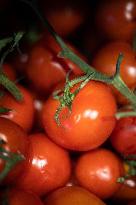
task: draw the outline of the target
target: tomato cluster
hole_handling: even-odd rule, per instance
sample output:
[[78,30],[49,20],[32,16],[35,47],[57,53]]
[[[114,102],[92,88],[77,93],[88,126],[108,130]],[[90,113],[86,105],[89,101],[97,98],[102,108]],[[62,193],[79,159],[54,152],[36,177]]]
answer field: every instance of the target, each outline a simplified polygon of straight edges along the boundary
[[[42,29],[41,22],[35,25],[35,29],[27,35],[24,38],[20,44],[20,52],[16,51],[9,55],[2,66],[3,71],[8,78],[16,84],[23,97],[21,101],[17,101],[11,93],[1,85],[0,88],[0,108],[8,108],[9,110],[0,113],[0,204],[19,205],[106,205],[111,205],[123,203],[125,205],[136,205],[136,116],[126,116],[123,118],[118,118],[116,114],[121,111],[124,113],[132,110],[131,104],[117,89],[110,85],[96,80],[90,80],[82,86],[86,79],[81,82],[74,83],[76,80],[81,79],[85,76],[83,70],[71,60],[60,56],[61,47],[53,37],[47,28]],[[116,65],[118,56],[121,52],[124,57],[121,65],[120,76],[133,93],[136,89],[136,53],[135,49],[136,13],[136,1],[132,0],[91,1],[87,0],[73,1],[39,0],[38,5],[43,16],[47,19],[54,29],[62,38],[67,46],[79,57],[98,71],[111,78],[116,72]],[[9,18],[13,12],[17,21],[10,25],[6,31],[0,31],[1,35],[7,36],[13,29],[17,30],[23,27],[27,30],[28,23],[26,17],[23,19],[21,15],[23,13],[17,11],[23,6],[24,11],[31,24],[35,18],[29,10],[28,4],[25,8],[22,2],[13,4],[9,0],[0,2],[1,10],[9,10]],[[72,103],[67,106],[65,100],[72,100]],[[67,99],[61,97],[68,91]],[[9,20],[7,16],[5,23]],[[70,86],[71,81],[74,85]]]

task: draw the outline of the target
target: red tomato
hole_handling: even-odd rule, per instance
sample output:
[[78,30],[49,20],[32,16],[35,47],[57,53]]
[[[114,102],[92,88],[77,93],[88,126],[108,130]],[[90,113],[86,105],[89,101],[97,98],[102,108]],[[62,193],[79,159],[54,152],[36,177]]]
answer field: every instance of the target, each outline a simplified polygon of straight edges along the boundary
[[59,105],[58,100],[54,100],[52,96],[47,100],[43,106],[43,112],[42,116],[43,120],[43,125],[50,138],[55,142],[63,147],[73,150],[80,150],[80,151],[93,149],[99,146],[108,138],[112,131],[115,125],[115,118],[114,116],[116,112],[116,103],[110,89],[105,85],[99,82],[91,81],[80,91],[73,101],[72,110],[71,114],[65,119],[64,119],[68,112],[67,108],[65,108],[61,111],[60,116],[61,126],[58,126],[54,119],[55,112]]
[[66,75],[66,71],[64,70],[62,65],[58,62],[58,57],[56,60],[56,56],[51,52],[47,49],[40,45],[37,45],[31,50],[29,60],[28,62],[26,71],[28,78],[35,88],[42,93],[48,94],[51,90],[53,86],[54,86],[59,82],[65,79]]
[[119,53],[122,53],[124,56],[124,58],[121,64],[121,71],[120,69],[121,76],[125,83],[130,87],[136,86],[136,62],[135,53],[132,49],[130,45],[131,44],[125,43],[127,42],[115,41],[117,42],[113,42],[109,43],[99,50],[98,51],[94,58],[92,62],[92,64],[95,68],[101,72],[106,74],[110,76],[112,76],[115,74],[116,68],[117,59],[119,55]]
[[[3,141],[7,144],[2,145],[2,147],[6,148],[4,149],[10,152],[21,154],[22,156],[26,157],[27,153],[28,144],[28,140],[27,136],[25,132],[20,126],[8,119],[7,119],[0,117],[0,140],[5,140]],[[8,183],[16,180],[17,176],[23,171],[24,165],[24,161],[21,161],[11,170],[6,179]],[[4,166],[4,162],[1,158],[0,160],[0,170],[2,171]]]
[[[47,50],[48,49],[56,55],[56,57],[59,55],[57,54],[61,51],[61,47],[59,45],[54,39],[50,33],[46,30],[44,33],[40,43],[44,44],[44,46]],[[65,59],[63,58],[56,58],[58,59],[58,62],[63,65],[64,69],[67,71],[71,69],[75,75],[79,75],[83,74],[83,72],[79,67],[70,60],[66,58]],[[66,45],[77,55],[82,59],[87,62],[87,58],[82,54],[69,42],[68,42],[65,40]]]
[[64,187],[59,189],[55,191],[45,198],[45,205],[105,205],[105,203],[100,200],[100,199],[90,192],[83,188],[77,186],[73,186],[71,187]]
[[136,117],[125,117],[127,118],[123,118],[119,120],[118,120],[114,130],[113,131],[110,138],[112,145],[118,152],[124,155],[132,154],[136,154]]
[[69,156],[67,152],[52,142],[43,134],[39,133],[40,134],[34,134],[30,136],[30,146],[28,152],[28,158],[27,156],[24,172],[17,182],[17,187],[19,187],[22,189],[31,191],[39,195],[43,195],[50,191],[51,191],[59,187],[64,186],[69,179],[71,171],[71,165]]
[[90,191],[95,194],[99,197],[103,199],[111,197],[119,188],[121,184],[117,183],[117,179],[122,176],[123,172],[123,164],[115,154],[108,150],[104,149],[101,149],[103,148],[88,152],[82,155],[79,158],[76,165],[75,171],[76,177],[80,185],[86,188]]
[[129,178],[131,179],[127,179],[125,182],[125,184],[122,184],[120,188],[118,190],[113,196],[114,201],[117,202],[121,202],[119,201],[124,202],[128,201],[127,202],[134,200],[136,200],[136,180]]
[[95,14],[95,19],[98,29],[103,35],[104,36],[109,39],[131,40],[132,40],[133,37],[136,29],[136,1],[134,0],[109,0],[111,1],[105,0],[107,1],[101,1],[103,2],[99,5]]
[[17,189],[10,189],[12,190],[8,191],[7,196],[6,195],[8,202],[8,204],[11,205],[43,205],[43,204],[39,197],[36,195],[32,193]]
[[12,96],[8,93],[5,94],[0,100],[0,106],[6,107],[12,110],[10,111],[8,112],[10,113],[2,114],[1,116],[9,119],[15,122],[25,129],[26,131],[30,131],[31,128],[33,123],[34,115],[34,106],[33,97],[29,91],[25,88],[21,86],[18,86],[19,89],[23,96],[23,100],[19,102]]
[[60,1],[48,1],[48,3],[47,4],[47,0],[42,7],[44,14],[44,15],[49,21],[57,33],[61,35],[62,36],[66,36],[70,34],[80,27],[84,21],[86,17],[86,9],[83,1],[68,1],[62,0]]

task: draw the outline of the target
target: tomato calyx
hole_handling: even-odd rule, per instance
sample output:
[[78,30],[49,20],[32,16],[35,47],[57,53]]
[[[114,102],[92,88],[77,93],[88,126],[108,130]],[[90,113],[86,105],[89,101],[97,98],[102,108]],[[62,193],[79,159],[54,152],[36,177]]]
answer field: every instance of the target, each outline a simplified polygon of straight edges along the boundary
[[6,144],[7,143],[3,140],[0,140],[0,159],[4,160],[5,162],[4,168],[3,169],[0,173],[0,182],[4,180],[4,179],[15,165],[21,161],[24,160],[24,156],[18,153],[13,153],[9,151],[6,150],[2,145]]
[[[76,78],[73,80],[69,80],[69,76],[70,72],[69,71],[66,77],[66,81],[65,84],[64,89],[55,91],[53,94],[53,98],[57,100],[59,100],[60,104],[56,111],[55,115],[54,117],[57,124],[59,125],[61,124],[60,122],[59,115],[62,109],[66,107],[68,108],[69,114],[71,113],[72,109],[72,103],[74,99],[81,89],[87,84],[91,77],[90,73],[83,76]],[[74,85],[78,84],[79,82],[80,84],[77,89],[73,92],[71,92],[71,90],[74,86]]]

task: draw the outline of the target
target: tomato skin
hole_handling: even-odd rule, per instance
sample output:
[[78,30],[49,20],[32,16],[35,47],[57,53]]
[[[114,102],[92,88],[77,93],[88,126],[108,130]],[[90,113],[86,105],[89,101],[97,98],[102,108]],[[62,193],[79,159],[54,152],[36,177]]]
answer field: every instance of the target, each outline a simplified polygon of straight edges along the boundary
[[119,201],[127,203],[125,202],[129,202],[133,200],[136,200],[136,179],[130,178],[129,180],[128,178],[125,182],[125,184],[122,184],[120,188],[118,190],[113,196],[113,200],[116,202],[118,201],[119,203]]
[[124,155],[135,154],[136,154],[136,117],[127,117],[118,120],[114,129],[110,137],[111,143],[114,148],[120,153]]
[[67,152],[49,140],[44,134],[38,133],[39,134],[34,134],[30,136],[30,146],[28,152],[28,158],[27,156],[24,172],[17,182],[17,187],[19,187],[22,189],[26,190],[31,191],[39,195],[43,195],[50,191],[51,191],[59,187],[64,186],[69,179],[71,172],[71,164],[69,156]]
[[108,150],[100,148],[93,151],[88,152],[80,156],[77,162],[75,170],[75,174],[78,181],[80,185],[86,188],[90,191],[95,194],[102,199],[108,198],[110,197],[119,189],[120,185],[121,184],[117,183],[117,179],[122,176],[123,172],[123,164],[115,154]]
[[23,96],[23,100],[19,102],[12,96],[10,95],[12,94],[6,93],[0,100],[0,106],[6,107],[12,110],[10,111],[8,112],[10,113],[2,114],[1,115],[1,116],[9,119],[20,125],[24,130],[28,132],[32,127],[34,116],[34,102],[33,97],[29,91],[25,88],[24,87],[19,85],[18,87]]
[[136,18],[135,20],[136,14],[136,4],[135,0],[119,0],[117,1],[113,0],[109,0],[111,1],[105,0],[107,1],[103,1],[102,4],[100,4],[96,12],[95,19],[96,25],[98,29],[103,35],[104,36],[109,39],[115,40],[119,39],[120,40],[128,40],[128,41],[132,40],[135,32],[136,24]]
[[26,71],[28,78],[35,88],[42,93],[43,92],[45,92],[45,94],[50,92],[53,86],[54,86],[59,82],[65,79],[66,75],[66,73],[61,64],[55,59],[55,55],[47,49],[40,45],[36,45],[31,51],[30,53],[29,60],[28,62]]
[[116,112],[116,103],[110,89],[105,85],[99,82],[91,81],[81,90],[75,98],[72,105],[72,111],[67,118],[62,120],[62,118],[68,114],[68,110],[64,109],[61,111],[60,116],[61,126],[58,126],[54,119],[55,112],[59,105],[58,101],[53,99],[52,96],[47,100],[43,106],[42,115],[42,120],[44,128],[50,138],[56,143],[67,149],[83,151],[93,149],[101,145],[109,136],[113,129],[115,125],[115,119],[114,115]]
[[9,190],[7,194],[8,202],[9,205],[43,205],[43,204],[39,197],[36,195],[32,193],[17,189],[14,188],[14,189]]
[[[26,132],[20,126],[8,119],[7,119],[0,117],[0,139],[5,141],[7,143],[4,145],[3,146],[7,151],[15,153],[19,153],[23,156],[26,157],[27,153],[27,150],[29,143]],[[24,160],[20,162],[19,162],[10,172],[6,178],[6,180],[5,181],[9,183],[10,182],[14,182],[19,175],[20,175],[23,170],[24,166]],[[4,161],[1,159],[0,160],[0,170],[2,171],[4,165]]]
[[100,200],[100,199],[90,192],[89,192],[85,189],[77,186],[74,186],[70,187],[64,187],[59,189],[55,191],[45,198],[45,205],[78,205],[92,205],[90,204],[97,205],[105,205],[105,203]]
[[86,11],[83,1],[70,1],[66,2],[65,0],[61,0],[61,2],[55,1],[49,1],[42,5],[44,15],[48,20],[51,24],[57,33],[62,36],[65,37],[72,33],[73,32],[82,25],[86,17]]
[[121,53],[125,56],[124,57],[121,64],[120,71],[121,76],[124,81],[130,88],[136,85],[136,63],[135,54],[131,47],[129,43],[118,41],[113,42],[109,43],[100,49],[96,54],[93,59],[92,64],[95,68],[101,72],[106,74],[110,76],[112,76],[115,74],[116,68],[117,59],[119,55],[119,53]]

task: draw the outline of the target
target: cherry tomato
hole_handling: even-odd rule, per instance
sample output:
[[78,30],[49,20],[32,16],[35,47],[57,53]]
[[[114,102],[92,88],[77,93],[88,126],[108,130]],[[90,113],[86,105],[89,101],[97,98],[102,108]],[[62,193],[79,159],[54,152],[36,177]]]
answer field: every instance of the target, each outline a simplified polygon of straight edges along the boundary
[[70,34],[80,27],[84,21],[87,15],[86,14],[86,9],[83,1],[69,1],[61,0],[60,2],[56,1],[49,1],[43,4],[45,5],[42,6],[44,14],[44,15],[49,21],[57,33],[61,35],[62,36],[66,36]]
[[136,180],[132,178],[133,179],[129,178],[131,179],[126,179],[125,181],[118,190],[113,196],[114,201],[117,202],[117,201],[120,202],[126,202],[126,201],[128,202],[134,200],[136,200]]
[[125,117],[127,118],[123,118],[117,121],[116,125],[111,135],[110,139],[113,147],[120,153],[124,155],[132,154],[136,154],[136,117]]
[[112,76],[115,74],[116,68],[117,59],[120,53],[122,53],[124,56],[123,60],[121,64],[121,71],[120,69],[121,76],[125,83],[130,87],[132,87],[136,85],[136,61],[135,54],[130,45],[130,44],[127,43],[122,41],[115,41],[117,42],[112,42],[107,44],[100,49],[98,51],[94,57],[92,64],[95,68],[101,72],[106,74],[110,76]]
[[[20,126],[8,119],[7,119],[0,117],[0,140],[2,140],[6,143],[1,146],[4,147],[6,151],[10,151],[9,152],[21,154],[22,156],[26,157],[27,153],[28,144],[29,142],[26,134],[24,130]],[[23,170],[24,166],[24,160],[15,165],[15,166],[10,172],[7,177],[6,180],[8,183],[16,180],[16,179]],[[5,163],[4,162],[1,158],[0,160],[0,171],[2,171]]]
[[32,193],[17,189],[13,189],[9,190],[6,194],[6,196],[5,196],[8,202],[8,205],[43,205],[43,204],[40,198],[36,195]]
[[[51,34],[49,34],[47,30],[46,30],[43,35],[41,39],[42,46],[43,44],[45,48],[48,49],[56,55],[56,57],[57,57],[59,52],[61,52],[61,47],[59,45],[54,39]],[[83,71],[75,64],[70,60],[66,58],[65,59],[63,58],[57,58],[58,60],[59,63],[61,63],[66,71],[72,70],[75,75],[79,75],[83,74]],[[74,46],[74,45],[69,42],[65,40],[66,45],[76,54],[82,59],[87,62],[88,61],[86,57],[77,50]]]
[[63,67],[58,61],[55,57],[55,55],[47,49],[40,45],[37,45],[31,50],[29,59],[26,70],[29,81],[31,82],[36,89],[42,93],[43,91],[45,94],[45,95],[49,93],[51,91],[52,87],[56,85],[59,82],[65,79],[66,75],[66,71],[63,68]]
[[105,203],[100,200],[100,199],[90,192],[83,188],[77,186],[74,186],[70,187],[64,187],[59,189],[55,191],[45,198],[45,205],[78,205],[104,205]]
[[116,103],[114,98],[109,87],[99,82],[91,81],[82,89],[75,98],[72,105],[72,111],[69,116],[67,116],[68,112],[67,108],[62,109],[60,116],[61,125],[59,127],[54,119],[55,112],[59,105],[58,100],[54,100],[52,96],[47,100],[43,106],[42,115],[42,119],[44,128],[50,138],[55,142],[63,147],[73,150],[80,150],[80,151],[93,149],[99,146],[108,138],[112,131],[115,125],[115,119],[114,115],[116,112]]
[[95,194],[99,197],[103,199],[111,197],[119,188],[121,183],[117,183],[117,179],[122,176],[123,172],[123,164],[116,155],[112,152],[108,150],[104,149],[100,148],[102,149],[97,149],[93,151],[88,152],[80,156],[77,162],[75,170],[76,177],[80,185],[86,188],[90,191]]
[[26,159],[25,167],[24,172],[20,177],[17,182],[17,187],[19,187],[22,189],[26,190],[31,191],[39,195],[43,195],[50,191],[51,191],[59,187],[64,186],[69,179],[71,171],[71,164],[69,156],[67,152],[49,140],[44,134],[38,133],[39,134],[34,134],[30,136],[30,146],[28,152],[28,156]]
[[23,96],[23,100],[19,102],[12,96],[8,93],[5,94],[0,100],[0,106],[6,107],[12,110],[5,114],[2,114],[1,116],[9,119],[15,122],[25,129],[26,131],[30,131],[31,128],[33,123],[34,115],[34,106],[33,97],[29,91],[25,88],[21,86],[18,86],[19,89]]
[[130,40],[132,40],[133,37],[135,32],[136,26],[136,1],[134,0],[109,0],[111,1],[105,0],[107,1],[102,1],[102,2],[98,7],[95,14],[95,19],[98,29],[101,33],[104,36],[109,39]]

